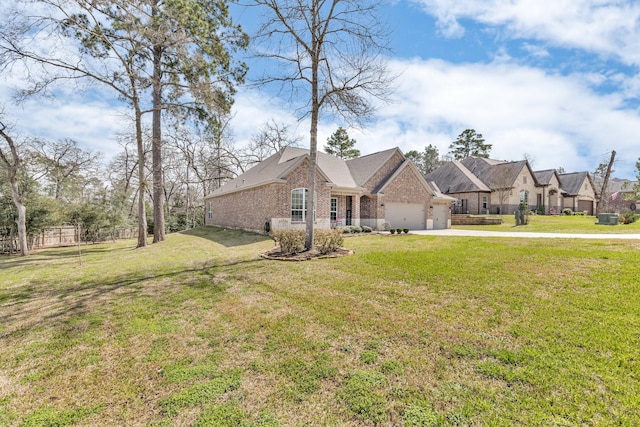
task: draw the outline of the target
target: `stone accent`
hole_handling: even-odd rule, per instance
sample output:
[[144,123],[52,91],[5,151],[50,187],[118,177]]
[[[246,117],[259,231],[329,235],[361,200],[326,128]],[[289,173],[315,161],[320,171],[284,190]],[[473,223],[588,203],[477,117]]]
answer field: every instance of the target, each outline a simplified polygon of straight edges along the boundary
[[451,220],[451,225],[491,225],[502,224],[502,218],[496,218],[480,216],[462,215],[452,215]]

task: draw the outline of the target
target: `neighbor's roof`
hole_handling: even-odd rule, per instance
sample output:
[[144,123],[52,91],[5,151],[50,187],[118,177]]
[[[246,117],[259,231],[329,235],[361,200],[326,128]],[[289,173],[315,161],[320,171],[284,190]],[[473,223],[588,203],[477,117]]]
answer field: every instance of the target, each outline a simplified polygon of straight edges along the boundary
[[433,181],[440,190],[445,194],[449,193],[484,192],[491,192],[490,188],[486,185],[466,168],[460,161],[452,161],[444,164],[426,176],[427,181]]
[[[639,185],[639,181],[633,181],[626,179],[615,178],[611,178],[608,183],[606,191],[607,193],[626,192],[634,192],[634,186]],[[600,190],[602,186],[602,179],[593,179],[597,189]]]
[[560,183],[562,188],[565,193],[572,196],[574,195],[578,195],[585,180],[588,180],[596,190],[594,184],[588,172],[574,172],[572,173],[559,174]]
[[476,176],[484,183],[493,189],[499,189],[512,187],[523,168],[528,168],[535,180],[535,175],[528,165],[527,160],[513,161],[509,162],[472,156],[462,160],[462,163]]
[[536,171],[535,170],[534,175],[539,184],[544,185],[549,185],[551,182],[552,177],[556,174],[556,170],[554,169],[549,169],[547,170]]

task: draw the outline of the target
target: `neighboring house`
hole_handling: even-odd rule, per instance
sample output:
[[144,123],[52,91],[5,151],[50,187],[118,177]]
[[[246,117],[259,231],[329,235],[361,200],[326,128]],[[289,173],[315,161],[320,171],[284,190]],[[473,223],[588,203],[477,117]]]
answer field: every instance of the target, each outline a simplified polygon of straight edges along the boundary
[[533,171],[542,193],[538,192],[536,197],[540,197],[539,207],[541,202],[544,210],[544,214],[552,215],[561,213],[563,204],[563,192],[561,188],[559,175],[555,169],[548,169],[550,170]]
[[[398,147],[351,160],[344,160],[318,151],[314,219],[317,228],[327,228],[343,225],[365,225],[377,229],[391,228],[434,229],[450,227],[450,208],[455,199],[441,194],[437,187],[428,183],[416,168],[411,161],[407,160]],[[304,228],[307,215],[306,206],[309,163],[309,150],[287,146],[205,197],[206,218],[205,223],[210,225],[259,231],[270,229]]]
[[444,194],[454,197],[458,200],[454,208],[454,213],[488,214],[511,213],[518,209],[521,202],[525,200],[530,210],[545,214],[559,214],[565,207],[578,212],[583,211],[590,215],[594,215],[598,196],[593,182],[588,172],[579,172],[564,174],[559,174],[553,169],[534,172],[526,160],[508,162],[478,157],[469,157],[461,161],[448,162],[426,176],[428,181],[433,181]]
[[[636,211],[640,209],[640,201],[636,196],[634,189],[640,182],[616,178],[611,178],[605,190],[606,194],[600,195],[603,206],[602,212],[622,213],[630,210],[632,211]],[[602,187],[602,180],[595,180],[596,188],[600,190]]]
[[530,209],[537,209],[543,202],[536,197],[538,189],[536,178],[527,161],[506,162],[478,157],[469,157],[461,161],[448,162],[426,176],[428,181],[433,181],[444,194],[454,197],[458,200],[454,208],[454,213],[488,214],[511,213],[518,209],[521,201],[526,201]]
[[595,215],[598,198],[598,194],[593,180],[588,172],[576,172],[572,173],[558,174],[562,191],[563,200],[562,209],[568,208],[575,212],[585,212],[589,215]]

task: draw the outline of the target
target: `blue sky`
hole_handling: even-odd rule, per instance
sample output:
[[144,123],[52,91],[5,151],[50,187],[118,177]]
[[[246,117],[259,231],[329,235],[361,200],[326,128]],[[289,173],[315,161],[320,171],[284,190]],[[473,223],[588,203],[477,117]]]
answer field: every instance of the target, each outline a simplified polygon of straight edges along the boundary
[[[635,162],[640,155],[640,2],[620,0],[419,0],[387,1],[381,10],[392,31],[390,65],[399,76],[393,102],[379,110],[367,129],[349,129],[363,155],[398,145],[403,151],[420,150],[430,144],[437,146],[441,154],[446,154],[449,145],[464,129],[473,128],[494,146],[490,157],[506,160],[520,160],[526,154],[534,160],[535,170],[562,167],[568,172],[582,170],[592,171],[615,150],[619,154],[614,176],[635,179]],[[31,101],[16,111],[23,133],[54,138],[71,137],[108,155],[119,149],[114,139],[126,122],[107,97],[89,97],[76,91],[68,91],[62,99]],[[296,132],[308,139],[308,122],[298,120],[289,104],[254,88],[242,87],[237,96],[232,124],[236,146],[245,144],[263,123],[271,119],[292,124]],[[321,123],[319,131],[320,145],[342,123],[326,117]],[[234,16],[250,32],[255,25],[253,11]],[[10,78],[0,83],[0,100],[8,94]]]

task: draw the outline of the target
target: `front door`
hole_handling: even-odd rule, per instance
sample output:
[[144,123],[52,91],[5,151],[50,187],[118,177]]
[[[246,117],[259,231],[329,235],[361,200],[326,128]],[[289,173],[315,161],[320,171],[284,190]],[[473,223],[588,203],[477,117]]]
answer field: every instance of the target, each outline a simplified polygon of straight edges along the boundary
[[346,224],[344,225],[352,225],[352,196],[347,196],[346,199]]

